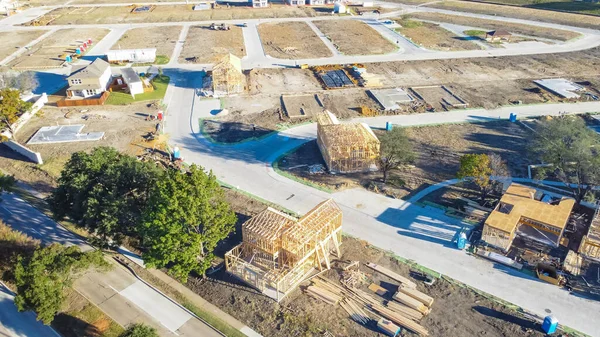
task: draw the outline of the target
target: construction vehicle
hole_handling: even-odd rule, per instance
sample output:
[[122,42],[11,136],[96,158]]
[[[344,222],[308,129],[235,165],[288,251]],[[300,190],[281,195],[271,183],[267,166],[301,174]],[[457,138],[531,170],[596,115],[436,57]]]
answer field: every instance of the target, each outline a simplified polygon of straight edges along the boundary
[[230,27],[224,23],[218,25],[214,23],[213,22],[210,26],[210,29],[213,30],[223,30],[225,31],[230,30]]

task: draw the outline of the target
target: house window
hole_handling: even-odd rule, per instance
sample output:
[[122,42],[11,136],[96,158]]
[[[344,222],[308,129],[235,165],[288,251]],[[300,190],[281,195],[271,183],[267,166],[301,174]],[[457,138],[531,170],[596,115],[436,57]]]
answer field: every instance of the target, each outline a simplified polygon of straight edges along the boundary
[[81,82],[82,84],[81,79],[72,79],[71,82],[71,84],[75,85],[76,84],[81,84]]
[[94,89],[90,90],[85,90],[86,96],[91,96],[96,94],[96,90]]

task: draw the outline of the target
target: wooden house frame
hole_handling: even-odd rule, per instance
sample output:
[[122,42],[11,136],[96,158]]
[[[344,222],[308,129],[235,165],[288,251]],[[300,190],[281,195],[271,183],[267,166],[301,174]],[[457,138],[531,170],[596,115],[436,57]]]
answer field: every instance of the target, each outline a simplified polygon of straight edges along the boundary
[[212,69],[212,84],[214,93],[226,94],[228,95],[242,93],[245,88],[245,76],[243,73],[241,65],[241,59],[232,54],[227,54],[216,63],[214,65]]
[[513,241],[522,226],[527,226],[536,232],[547,236],[543,243],[549,243],[557,248],[575,202],[572,198],[563,198],[555,205],[534,199],[537,190],[529,187],[517,184],[511,184],[496,207],[485,221],[482,234],[482,240],[491,245],[501,249],[506,252],[510,249]]
[[596,206],[595,214],[587,234],[583,237],[578,251],[580,254],[588,258],[600,261],[600,214],[599,216],[600,208],[600,202]]
[[380,142],[368,125],[361,123],[356,123],[340,124],[335,116],[330,111],[325,111],[317,115],[317,143],[326,165],[330,172],[341,173],[363,172],[377,169],[380,152]]
[[340,247],[341,241],[342,211],[333,200],[329,199],[319,204],[300,219],[288,215],[271,208],[267,208],[242,225],[243,242],[225,254],[226,270],[278,302],[282,299],[316,269],[320,271],[331,268],[330,253],[332,249],[336,257],[341,257]]

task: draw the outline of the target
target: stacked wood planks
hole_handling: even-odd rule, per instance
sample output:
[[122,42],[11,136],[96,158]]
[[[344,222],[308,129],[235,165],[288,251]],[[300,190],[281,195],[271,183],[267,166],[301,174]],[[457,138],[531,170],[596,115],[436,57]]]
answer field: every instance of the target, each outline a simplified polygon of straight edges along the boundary
[[370,318],[364,310],[357,304],[351,300],[346,298],[339,303],[345,311],[349,314],[352,319],[359,323],[366,325],[370,320]]
[[420,301],[416,299],[415,299],[410,296],[399,291],[393,297],[393,299],[405,305],[410,308],[414,309],[420,312],[424,315],[425,315],[429,314],[430,310],[427,306]]
[[374,283],[373,283],[369,285],[368,289],[372,291],[381,296],[385,296],[386,295],[388,291],[384,288]]
[[372,308],[384,317],[390,320],[395,323],[423,336],[428,336],[428,331],[422,326],[418,323],[403,316],[393,311],[388,308],[378,305],[373,305]]
[[400,329],[397,325],[386,319],[382,318],[378,321],[377,325],[380,330],[384,331],[386,335],[393,337],[395,337],[400,333]]
[[373,263],[368,262],[366,266],[401,283],[401,284],[411,288],[416,288],[416,284],[410,280],[384,267]]
[[342,299],[342,297],[330,291],[320,287],[316,286],[312,285],[314,286],[310,286],[306,289],[306,293],[311,296],[315,298],[323,301],[329,304],[335,305],[336,304]]
[[420,312],[414,309],[412,309],[406,306],[393,301],[387,301],[386,303],[386,307],[413,320],[418,321],[422,319],[424,315]]
[[416,289],[400,286],[398,291],[409,296],[419,301],[425,305],[430,308],[435,300],[432,297],[425,294]]

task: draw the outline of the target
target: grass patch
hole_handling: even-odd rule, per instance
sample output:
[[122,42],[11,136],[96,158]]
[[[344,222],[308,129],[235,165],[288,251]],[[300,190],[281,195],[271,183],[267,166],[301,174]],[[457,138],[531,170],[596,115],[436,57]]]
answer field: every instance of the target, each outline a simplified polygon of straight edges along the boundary
[[485,36],[485,35],[487,32],[480,30],[465,30],[463,33],[468,36],[478,37]]
[[164,55],[157,55],[154,64],[161,65],[163,65],[169,63],[170,59],[168,56]]
[[137,95],[135,99],[128,93],[120,92],[112,92],[104,104],[115,105],[123,105],[130,104],[136,102],[152,100],[159,100],[163,98],[167,89],[170,79],[168,76],[162,75],[158,75],[152,82],[153,88],[154,86],[154,91]]
[[199,308],[189,301],[185,301],[181,304],[186,308],[224,334],[228,337],[246,337],[246,335],[231,326],[212,314]]
[[424,24],[420,21],[414,20],[407,18],[402,18],[398,23],[403,27],[399,29],[405,28],[406,29],[421,27]]

